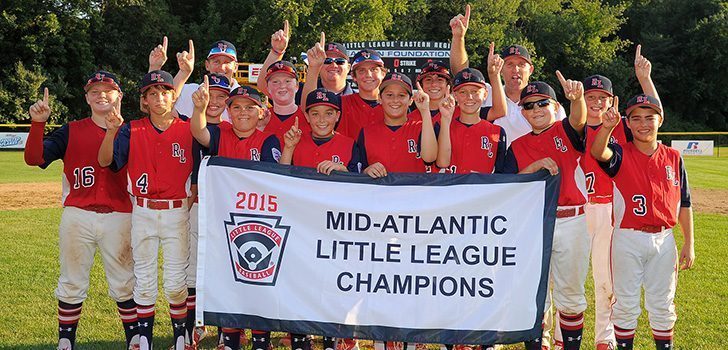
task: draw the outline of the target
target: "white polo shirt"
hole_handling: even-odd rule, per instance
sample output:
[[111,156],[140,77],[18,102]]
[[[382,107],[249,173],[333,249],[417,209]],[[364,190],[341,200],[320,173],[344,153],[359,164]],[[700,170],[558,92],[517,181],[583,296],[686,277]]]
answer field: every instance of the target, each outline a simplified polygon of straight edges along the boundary
[[[194,92],[198,90],[200,84],[194,83],[189,83],[184,85],[179,97],[175,104],[175,108],[179,114],[187,116],[191,116],[194,109],[194,104],[192,101],[191,97]],[[230,122],[230,119],[226,108],[221,115],[222,120]],[[233,78],[232,84],[231,91],[239,86],[238,82]]]

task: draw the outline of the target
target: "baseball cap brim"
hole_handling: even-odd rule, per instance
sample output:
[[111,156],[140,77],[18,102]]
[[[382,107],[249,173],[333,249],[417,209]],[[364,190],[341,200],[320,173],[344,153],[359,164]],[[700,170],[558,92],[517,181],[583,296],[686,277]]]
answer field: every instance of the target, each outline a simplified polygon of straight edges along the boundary
[[626,109],[625,113],[628,117],[632,111],[638,108],[648,108],[652,109],[658,113],[660,115],[662,115],[662,108],[658,105],[651,103],[639,103],[641,104],[636,104],[631,106]]
[[518,105],[521,106],[525,103],[524,101],[530,98],[535,97],[541,97],[550,99],[555,101],[555,99],[551,96],[547,94],[534,93],[523,98],[519,101]]
[[611,97],[613,97],[614,96],[612,92],[603,89],[595,88],[593,89],[589,89],[584,92],[585,95],[592,92],[603,92],[607,94]]
[[208,59],[211,58],[218,56],[223,56],[231,58],[233,61],[237,61],[237,57],[231,54],[224,52],[216,52],[214,53],[209,53],[207,57]]
[[121,90],[118,84],[112,82],[102,81],[97,81],[86,84],[84,87],[84,91],[88,92],[88,91],[91,87],[92,86],[98,84],[105,84],[110,86],[119,91],[121,91]]
[[209,90],[217,90],[225,93],[228,94],[230,93],[230,90],[219,86],[210,86]]
[[262,102],[259,101],[251,97],[247,96],[240,95],[237,95],[229,97],[228,98],[226,101],[226,104],[229,106],[232,102],[234,99],[239,98],[247,99],[255,103],[257,106],[262,107]]
[[329,102],[325,102],[321,101],[322,102],[315,102],[310,104],[306,106],[306,111],[316,106],[320,106],[322,105],[331,107],[338,111],[341,111],[340,106],[337,105]]
[[434,75],[442,77],[448,80],[451,78],[449,74],[442,72],[432,71],[430,72],[422,73],[417,76],[417,81],[421,81],[424,77],[431,75]]
[[406,83],[400,80],[396,80],[392,79],[393,80],[389,80],[383,81],[380,85],[379,90],[382,91],[388,86],[394,84],[398,84],[404,87],[411,96],[412,94],[412,87],[410,86]]
[[511,54],[513,55],[509,55],[504,58],[504,61],[511,59],[519,58],[524,60],[530,64],[532,64],[532,61],[528,58],[524,56],[517,54]]
[[150,88],[154,86],[162,86],[168,88],[166,89],[174,90],[174,86],[171,84],[163,82],[159,82],[161,83],[153,83],[145,86],[140,89],[140,92],[144,92]]
[[477,82],[466,82],[452,88],[452,91],[456,91],[465,86],[475,86],[479,88],[487,88],[487,87],[485,83]]
[[298,79],[296,78],[298,78],[297,74],[289,71],[283,70],[278,70],[266,75],[266,81],[270,80],[274,75],[279,74],[284,74],[290,77]]

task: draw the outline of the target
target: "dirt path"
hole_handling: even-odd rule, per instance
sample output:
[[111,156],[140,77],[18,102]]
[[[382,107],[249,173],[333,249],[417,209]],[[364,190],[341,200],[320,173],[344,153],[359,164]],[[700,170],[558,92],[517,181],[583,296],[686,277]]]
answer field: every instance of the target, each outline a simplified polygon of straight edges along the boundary
[[[60,182],[48,182],[46,183],[30,183],[0,184],[0,210],[17,210],[35,208],[41,208],[60,207],[61,191],[61,186]],[[692,197],[694,210],[698,212],[719,213],[719,214],[728,215],[728,190],[706,189],[696,188],[692,190]]]

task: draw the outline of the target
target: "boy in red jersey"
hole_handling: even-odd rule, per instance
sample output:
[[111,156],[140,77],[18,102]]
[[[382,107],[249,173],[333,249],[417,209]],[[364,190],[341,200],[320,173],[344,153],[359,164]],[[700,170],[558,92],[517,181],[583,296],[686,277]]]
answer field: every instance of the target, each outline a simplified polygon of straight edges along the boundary
[[[604,117],[602,127],[596,134],[591,153],[605,171],[614,181],[614,208],[615,228],[612,244],[612,258],[613,284],[615,300],[611,319],[614,325],[616,340],[618,349],[632,349],[637,321],[640,311],[640,290],[645,289],[645,304],[657,349],[673,349],[673,328],[677,317],[673,303],[677,281],[678,256],[672,228],[679,222],[684,239],[684,243],[679,257],[680,269],[690,269],[695,261],[693,222],[690,193],[684,163],[679,152],[657,142],[657,132],[663,121],[661,102],[653,96],[641,94],[632,98],[627,105],[625,122],[632,132],[633,140],[623,145],[614,143],[608,144],[612,132],[622,119],[616,107],[611,107]],[[615,97],[615,106],[619,103]]]
[[[429,97],[429,105],[430,113],[434,123],[438,123],[441,117],[439,108],[441,102],[449,93],[452,76],[448,67],[444,61],[431,61],[426,63],[421,67],[420,72],[416,78],[416,82],[422,86],[423,90]],[[420,110],[416,109],[407,115],[409,120],[421,120]]]
[[[258,121],[263,116],[263,107],[259,92],[253,88],[245,86],[241,86],[231,91],[227,100],[227,109],[232,123],[224,122],[218,125],[208,125],[205,117],[210,97],[210,84],[206,75],[202,85],[192,96],[192,100],[195,105],[190,124],[190,130],[195,139],[204,147],[209,148],[209,155],[277,163],[281,155],[279,142],[276,136],[270,133],[261,131],[256,128]],[[240,348],[242,329],[222,327],[223,348],[235,350]],[[270,331],[253,331],[253,349],[268,349],[270,342]]]
[[106,115],[119,112],[120,103],[123,95],[117,78],[107,71],[97,71],[89,77],[85,86],[86,100],[91,109],[91,117],[68,123],[43,140],[43,129],[51,113],[48,88],[44,88],[44,97],[29,108],[31,127],[25,150],[25,163],[45,169],[54,160],[63,159],[63,212],[59,229],[59,248],[60,274],[55,294],[58,300],[58,350],[74,350],[77,329],[83,303],[87,296],[90,272],[97,248],[102,258],[110,295],[116,302],[126,337],[126,348],[132,348],[138,344],[136,305],[132,297],[134,283],[133,264],[130,239],[131,219],[131,203],[126,192],[127,180],[124,173],[115,173],[99,165],[96,152],[105,134]]
[[443,113],[440,126],[440,133],[438,139],[438,155],[437,166],[451,173],[469,173],[474,172],[485,173],[502,172],[506,151],[506,136],[504,130],[488,121],[481,118],[483,114],[482,110],[486,110],[486,115],[494,113],[504,115],[506,111],[503,89],[500,79],[500,71],[503,65],[503,61],[494,51],[494,43],[490,44],[488,72],[495,96],[493,108],[481,107],[487,95],[486,83],[482,73],[476,69],[466,68],[457,74],[454,80],[453,93],[458,105],[454,113]]
[[[557,70],[557,75],[567,97],[571,103],[571,111],[568,119],[556,121],[559,106],[553,89],[545,82],[531,82],[522,90],[520,102],[522,113],[531,126],[532,132],[513,141],[506,155],[505,173],[531,173],[544,168],[552,174],[562,173],[550,266],[550,283],[553,287],[553,300],[560,317],[560,327],[564,340],[564,349],[579,349],[583,330],[583,313],[587,307],[584,287],[589,261],[590,238],[586,230],[584,176],[579,166],[578,160],[583,154],[583,138],[586,119],[586,109],[583,94],[583,86],[580,81],[566,80]],[[527,349],[541,349],[541,338],[526,343]],[[547,296],[545,308],[547,313],[550,308],[550,296]]]
[[339,171],[360,172],[359,149],[355,141],[334,131],[334,127],[340,116],[340,97],[332,92],[321,88],[310,92],[306,99],[306,116],[312,128],[311,132],[304,132],[299,128],[297,122],[285,135],[285,144],[280,163],[316,168],[319,173],[330,175],[333,170]]
[[266,131],[275,134],[278,138],[282,145],[284,141],[284,134],[289,130],[296,120],[298,120],[300,129],[305,132],[311,131],[302,109],[295,102],[295,95],[298,89],[297,73],[293,64],[287,61],[277,61],[270,65],[266,70],[266,74],[261,78],[266,81],[267,91],[267,95],[272,102],[273,106],[270,110],[270,119],[264,129]]
[[[437,142],[433,125],[429,110],[429,96],[423,92],[419,84],[417,94],[413,97],[411,80],[405,75],[398,73],[392,73],[387,75],[380,87],[384,120],[363,128],[359,134],[357,142],[362,151],[361,161],[364,173],[374,178],[384,177],[390,172],[410,172],[421,173],[425,171],[425,163],[431,163],[435,161],[437,156]],[[407,120],[407,109],[413,100],[421,112],[422,120]]]
[[133,197],[131,240],[136,282],[134,289],[134,300],[138,305],[137,310],[141,350],[151,349],[153,342],[153,327],[157,294],[157,273],[158,251],[161,243],[164,259],[164,287],[165,295],[170,304],[170,315],[172,320],[174,348],[180,350],[185,348],[187,287],[185,270],[189,253],[189,221],[188,198],[190,194],[190,176],[192,169],[192,141],[186,116],[173,117],[173,108],[176,97],[173,82],[173,77],[165,71],[153,71],[145,74],[141,84],[140,109],[149,116],[123,125],[123,119],[118,115],[108,115],[107,120],[107,130],[97,156],[100,166],[108,166],[115,172],[125,167],[129,181],[128,190]]

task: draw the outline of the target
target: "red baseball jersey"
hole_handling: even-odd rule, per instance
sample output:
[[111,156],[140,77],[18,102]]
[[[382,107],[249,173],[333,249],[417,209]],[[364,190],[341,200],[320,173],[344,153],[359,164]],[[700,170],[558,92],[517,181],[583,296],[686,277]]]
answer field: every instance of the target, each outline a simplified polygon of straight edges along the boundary
[[567,119],[555,122],[551,127],[538,134],[529,133],[520,137],[511,143],[506,159],[505,172],[516,173],[536,161],[548,157],[552,158],[558,165],[561,178],[558,206],[578,206],[586,203],[584,178],[584,174],[579,164],[579,157],[583,156],[583,141]]
[[[597,132],[601,128],[601,124],[597,126],[587,126],[585,129],[585,154],[581,159],[580,163],[582,168],[585,173],[585,182],[589,202],[594,203],[612,203],[613,185],[612,180],[604,171],[596,160],[591,154],[592,144]],[[623,146],[628,140],[625,121],[621,121],[614,130],[611,136],[609,143],[616,143]]]
[[[415,108],[414,110],[407,115],[407,119],[410,120],[416,121],[420,121],[422,120],[422,116],[418,109]],[[440,122],[441,116],[439,110],[437,111],[431,111],[431,115],[433,123],[433,125]],[[459,110],[458,106],[455,108]]]
[[149,117],[138,120],[130,121],[129,153],[128,158],[129,191],[134,196],[156,199],[183,199],[190,196],[190,177],[193,165],[192,153],[192,136],[190,130],[189,122],[176,117],[168,128],[161,132],[155,128]]
[[383,122],[384,116],[381,105],[377,105],[373,107],[357,94],[341,96],[341,116],[336,128],[336,131],[352,139],[357,138],[361,129],[371,124]]
[[352,158],[354,146],[354,140],[350,138],[337,133],[329,140],[322,144],[318,145],[309,132],[303,134],[293,154],[292,165],[308,167],[315,167],[320,163],[327,160],[348,166]]
[[364,127],[360,133],[358,143],[362,150],[362,158],[363,168],[371,164],[379,162],[386,168],[387,172],[408,172],[421,173],[425,172],[425,165],[420,157],[419,150],[419,145],[422,129],[422,121],[407,121],[403,125],[396,127],[391,127],[381,122]]
[[506,146],[506,138],[505,133],[502,128],[482,119],[477,123],[472,125],[464,124],[459,118],[453,120],[450,126],[451,156],[450,166],[444,170],[449,173],[486,173],[501,172],[505,158]]
[[277,162],[280,157],[279,143],[274,134],[267,132],[263,132],[255,129],[252,135],[245,138],[241,138],[236,135],[232,127],[224,126],[228,122],[223,122],[220,127],[214,126],[208,128],[211,134],[210,143],[210,154],[231,158],[259,161],[266,161]]
[[628,142],[622,146],[618,144],[610,144],[609,148],[615,153],[608,163],[599,163],[614,181],[615,194],[614,205],[615,219],[620,228],[641,230],[644,226],[663,226],[667,228],[674,227],[677,222],[680,207],[691,207],[691,200],[687,177],[682,158],[678,150],[659,144],[654,154],[650,156],[643,153],[635,147],[632,142]]
[[265,126],[264,131],[275,135],[278,139],[282,147],[285,141],[284,134],[294,125],[296,117],[298,117],[299,123],[299,128],[304,133],[311,131],[310,126],[303,111],[299,107],[294,114],[282,121],[280,117],[271,110],[271,115],[269,123]]

